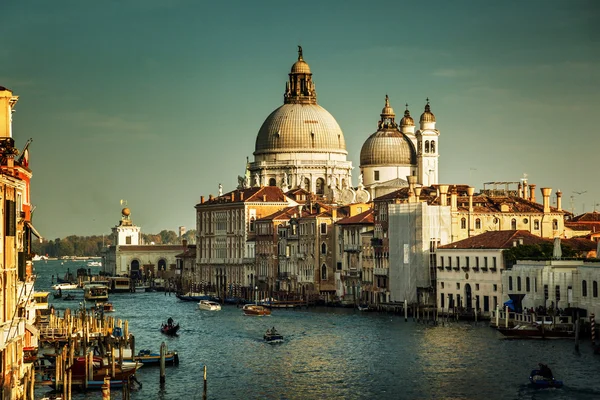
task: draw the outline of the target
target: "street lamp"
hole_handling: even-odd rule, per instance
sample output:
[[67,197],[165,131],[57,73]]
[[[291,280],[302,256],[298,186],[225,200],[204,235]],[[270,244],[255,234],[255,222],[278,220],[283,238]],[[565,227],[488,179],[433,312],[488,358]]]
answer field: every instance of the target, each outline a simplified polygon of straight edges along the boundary
[[258,304],[258,286],[255,286],[255,304]]

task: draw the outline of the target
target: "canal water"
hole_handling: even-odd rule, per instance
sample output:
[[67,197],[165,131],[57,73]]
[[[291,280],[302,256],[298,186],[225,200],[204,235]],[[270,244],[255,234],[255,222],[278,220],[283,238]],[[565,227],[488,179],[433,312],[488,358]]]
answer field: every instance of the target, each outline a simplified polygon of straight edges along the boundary
[[[129,321],[129,328],[136,338],[136,348],[158,351],[162,342],[179,353],[180,363],[178,367],[167,367],[164,389],[159,386],[159,368],[145,366],[136,374],[143,388],[132,392],[131,399],[203,399],[203,367],[207,365],[208,399],[596,399],[600,398],[600,356],[593,354],[590,341],[581,341],[578,353],[572,340],[506,340],[486,322],[470,323],[455,322],[441,326],[428,326],[397,315],[326,307],[295,310],[274,310],[270,317],[246,317],[238,307],[225,305],[220,312],[200,311],[195,302],[183,302],[166,293],[136,293],[132,294],[111,294],[110,300],[115,306],[114,317]],[[42,261],[35,263],[36,291],[50,290],[53,275],[62,277],[68,269],[73,273],[85,264],[74,262]],[[560,389],[535,389],[529,385],[528,375],[539,362],[547,363],[566,386]],[[159,332],[160,325],[171,317],[182,326],[178,337],[166,337]],[[286,341],[277,345],[265,344],[262,339],[264,332],[274,325]],[[50,299],[56,309],[75,308],[79,302]],[[72,399],[102,399],[100,391],[74,395]],[[36,398],[42,398],[50,389],[36,386]],[[113,390],[112,399],[121,399],[121,392]]]

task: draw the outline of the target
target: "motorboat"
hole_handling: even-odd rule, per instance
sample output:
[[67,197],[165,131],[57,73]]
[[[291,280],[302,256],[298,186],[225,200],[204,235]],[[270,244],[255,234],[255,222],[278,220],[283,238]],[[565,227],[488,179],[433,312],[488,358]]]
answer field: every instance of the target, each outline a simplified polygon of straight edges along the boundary
[[[156,365],[160,364],[160,353],[154,353],[147,349],[140,350],[137,355],[133,356],[130,349],[123,349],[123,360],[131,361],[141,363],[145,365]],[[165,365],[178,365],[179,361],[178,352],[176,351],[167,351],[165,354]]]
[[536,369],[531,371],[529,378],[530,382],[536,387],[541,388],[559,388],[563,386],[563,382],[552,377],[552,378],[543,375],[542,370]]
[[505,336],[516,339],[520,338],[523,339],[571,339],[575,338],[575,330],[573,324],[557,324],[553,325],[533,323],[534,324],[522,324],[511,327],[498,327],[497,330]]
[[243,309],[244,315],[251,316],[267,316],[271,315],[271,310],[263,306],[255,304],[247,304],[243,306]]
[[79,288],[77,284],[67,282],[65,283],[58,283],[52,286],[53,289],[57,291],[60,289],[61,291],[68,290],[76,290]]
[[212,298],[210,295],[198,292],[188,292],[184,294],[176,294],[176,296],[179,300],[186,301],[192,301],[199,302],[203,300],[212,300]]
[[268,329],[264,336],[265,343],[266,342],[270,344],[282,343],[283,341],[283,336],[273,327],[272,329]]
[[201,300],[198,304],[200,310],[214,311],[218,311],[221,310],[221,305],[218,303],[214,301],[208,300]]

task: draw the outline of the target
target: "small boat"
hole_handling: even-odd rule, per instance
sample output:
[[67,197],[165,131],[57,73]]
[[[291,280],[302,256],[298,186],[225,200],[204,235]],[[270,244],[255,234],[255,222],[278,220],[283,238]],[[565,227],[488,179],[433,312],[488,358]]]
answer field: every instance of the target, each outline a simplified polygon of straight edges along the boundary
[[78,285],[73,283],[67,283],[69,282],[65,283],[58,283],[52,286],[53,289],[57,291],[60,290],[74,290],[78,289]]
[[[140,350],[137,356],[131,358],[133,361],[140,362],[145,365],[156,365],[160,364],[160,353],[153,353],[149,350]],[[176,351],[168,351],[165,355],[165,365],[178,365],[179,361],[178,352]]]
[[218,311],[221,310],[221,305],[218,303],[214,301],[208,300],[201,300],[198,304],[200,310],[214,311]]
[[108,302],[97,302],[96,305],[96,310],[99,311],[106,313],[107,312],[114,312],[114,308],[112,303]]
[[357,308],[359,311],[367,311],[369,310],[369,306],[367,305],[358,305]]
[[248,316],[267,316],[271,315],[271,310],[263,306],[255,304],[248,304],[244,305],[243,310],[244,314]]
[[273,327],[272,329],[268,329],[264,336],[265,343],[266,342],[270,344],[282,343],[283,341],[283,336],[277,332],[275,328]]
[[168,318],[167,324],[162,324],[161,329],[161,333],[172,336],[177,335],[178,329],[179,331],[180,325],[178,324],[174,324],[172,318]]
[[550,378],[543,376],[541,370],[536,369],[531,371],[529,378],[530,382],[537,388],[559,388],[563,386],[563,382],[554,378]]
[[575,338],[575,330],[573,324],[556,324],[554,325],[535,323],[533,324],[523,324],[508,328],[504,327],[497,327],[497,330],[505,336],[515,339],[571,339]]
[[60,290],[54,293],[53,292],[53,296],[55,299],[62,298],[62,293]]
[[[88,389],[101,389],[105,376],[112,376],[112,366],[103,359],[98,357],[93,357],[93,373],[90,377],[86,373],[86,357],[77,357],[68,369],[72,372],[72,381],[74,385],[80,386],[84,387],[84,380],[88,377],[87,386]],[[125,384],[129,383],[129,379],[134,377],[135,372],[143,365],[140,363],[128,363],[121,366],[117,364],[114,366],[115,374],[110,380],[111,388],[116,388],[121,387]],[[58,386],[56,382],[53,378],[50,384],[54,389]]]

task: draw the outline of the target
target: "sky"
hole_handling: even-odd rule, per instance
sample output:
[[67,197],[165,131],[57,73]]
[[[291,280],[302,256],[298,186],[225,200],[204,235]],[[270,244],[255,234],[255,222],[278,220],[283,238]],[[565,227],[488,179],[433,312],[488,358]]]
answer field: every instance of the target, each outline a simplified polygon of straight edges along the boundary
[[539,187],[563,191],[563,207],[578,214],[600,209],[597,157],[600,146],[597,113],[600,108],[600,2],[593,0],[413,1],[279,1],[121,0],[33,0],[1,2],[0,83],[20,98],[13,116],[13,138],[20,149],[30,137],[31,195],[34,227],[48,240],[65,237],[109,234],[120,218],[121,200],[126,200],[133,221],[145,233],[157,233],[162,230],[195,229],[195,207],[201,196],[216,195],[221,182],[225,193],[236,188],[238,175],[243,175],[247,156],[252,160],[256,136],[265,118],[283,103],[284,86],[300,45],[312,72],[319,103],[334,116],[345,134],[348,157],[354,167],[353,183],[357,186],[361,145],[376,129],[386,93],[400,120],[406,102],[416,122],[428,97],[439,128],[439,183],[468,184],[482,190],[484,182],[527,180]]

